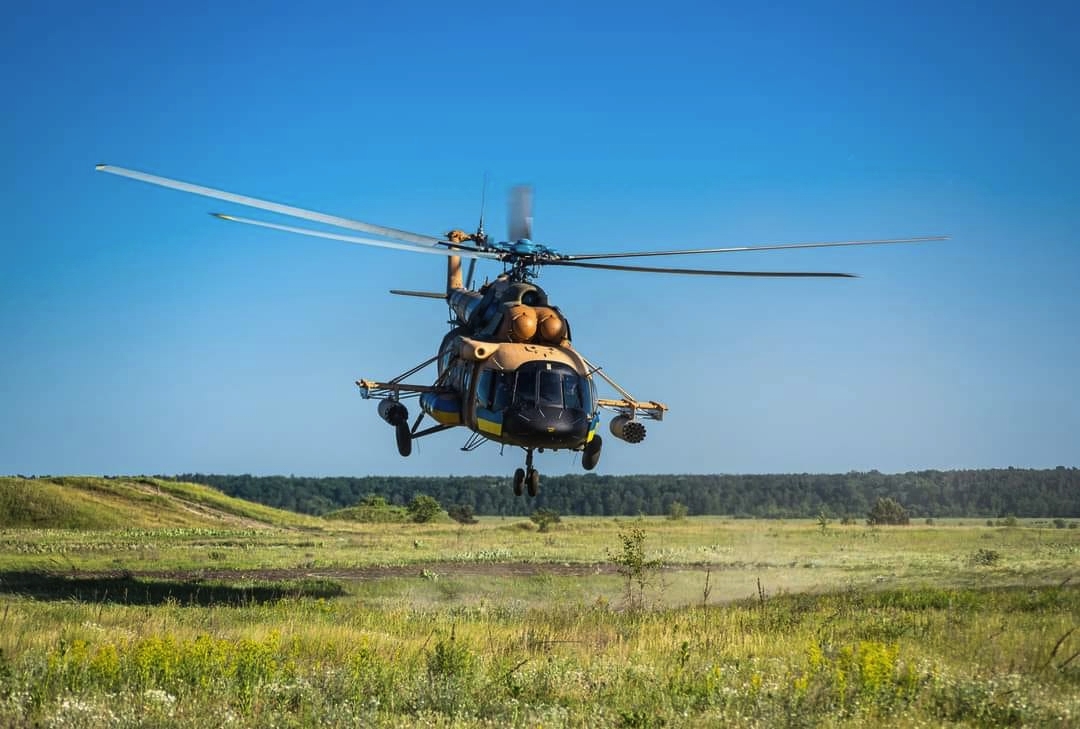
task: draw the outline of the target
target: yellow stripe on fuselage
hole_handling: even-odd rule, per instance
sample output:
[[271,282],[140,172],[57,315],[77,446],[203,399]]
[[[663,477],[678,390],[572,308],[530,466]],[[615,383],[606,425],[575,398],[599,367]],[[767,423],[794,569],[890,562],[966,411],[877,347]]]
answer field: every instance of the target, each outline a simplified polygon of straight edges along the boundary
[[478,417],[477,420],[477,428],[482,432],[491,434],[496,436],[500,436],[502,431],[502,424],[497,422]]
[[434,409],[429,414],[438,422],[443,425],[454,426],[461,424],[461,420],[460,413],[456,411],[450,411],[438,409]]

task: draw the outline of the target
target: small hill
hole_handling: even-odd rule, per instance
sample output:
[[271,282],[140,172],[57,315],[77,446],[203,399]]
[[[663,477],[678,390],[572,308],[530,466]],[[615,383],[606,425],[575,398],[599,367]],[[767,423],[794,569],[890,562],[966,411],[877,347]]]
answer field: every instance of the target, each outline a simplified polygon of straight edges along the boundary
[[230,497],[208,486],[147,478],[62,477],[29,479],[14,477],[0,477],[0,528],[114,529],[123,528],[227,528],[309,527],[320,524],[321,520]]

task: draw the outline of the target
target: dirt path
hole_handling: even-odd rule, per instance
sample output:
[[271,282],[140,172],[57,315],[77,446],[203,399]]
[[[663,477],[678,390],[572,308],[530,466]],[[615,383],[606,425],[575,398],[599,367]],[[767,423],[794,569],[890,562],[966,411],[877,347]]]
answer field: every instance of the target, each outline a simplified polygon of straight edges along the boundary
[[315,579],[326,579],[364,581],[390,578],[435,576],[440,577],[523,577],[543,575],[584,577],[588,576],[617,574],[619,567],[613,564],[574,565],[555,563],[457,563],[431,562],[394,566],[379,566],[344,568],[307,568],[303,567],[262,569],[143,570],[106,572],[78,572],[79,576],[88,578],[129,577],[176,580],[235,580],[269,581]]

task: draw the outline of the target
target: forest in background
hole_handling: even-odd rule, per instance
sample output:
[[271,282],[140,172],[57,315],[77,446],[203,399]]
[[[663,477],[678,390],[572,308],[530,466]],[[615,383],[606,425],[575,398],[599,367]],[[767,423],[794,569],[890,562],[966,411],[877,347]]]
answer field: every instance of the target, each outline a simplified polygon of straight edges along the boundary
[[989,469],[944,471],[930,470],[893,474],[875,471],[834,474],[700,475],[582,475],[544,476],[538,498],[515,497],[507,476],[391,477],[317,477],[230,475],[190,473],[160,477],[207,484],[231,496],[297,512],[318,515],[357,504],[370,495],[380,496],[392,505],[405,505],[418,494],[433,496],[443,507],[468,506],[478,515],[514,516],[531,514],[534,509],[550,509],[566,515],[603,516],[669,515],[674,501],[684,505],[690,515],[725,515],[750,518],[813,518],[824,514],[832,518],[864,518],[879,498],[891,498],[905,507],[912,518],[979,517],[1080,517],[1080,469],[1061,467],[1053,469]]

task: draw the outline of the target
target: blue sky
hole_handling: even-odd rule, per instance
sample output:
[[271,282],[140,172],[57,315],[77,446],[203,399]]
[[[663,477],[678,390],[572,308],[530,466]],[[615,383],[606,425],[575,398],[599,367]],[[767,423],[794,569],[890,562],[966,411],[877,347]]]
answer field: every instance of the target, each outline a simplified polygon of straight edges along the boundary
[[[94,172],[101,161],[428,234],[475,226],[483,174],[489,174],[488,229],[505,230],[504,190],[522,181],[536,185],[535,238],[566,253],[946,234],[953,240],[919,246],[738,254],[695,261],[716,268],[851,271],[860,280],[711,280],[552,269],[540,281],[572,322],[576,346],[639,398],[663,400],[672,410],[640,446],[607,439],[599,473],[801,472],[1009,466],[1044,467],[1080,464],[1077,222],[1080,217],[1080,58],[1074,5],[991,3],[650,4],[552,3],[266,4],[114,4],[93,9],[45,2],[10,9],[1,32],[4,236],[0,240],[0,473],[505,474],[520,464],[519,450],[460,452],[464,430],[421,440],[409,460],[397,456],[392,433],[352,384],[358,377],[389,378],[431,355],[445,330],[446,310],[437,302],[390,297],[387,288],[438,288],[445,275],[441,259],[315,240],[219,222],[205,213],[251,211]],[[580,472],[571,454],[539,456],[543,473]]]

